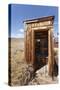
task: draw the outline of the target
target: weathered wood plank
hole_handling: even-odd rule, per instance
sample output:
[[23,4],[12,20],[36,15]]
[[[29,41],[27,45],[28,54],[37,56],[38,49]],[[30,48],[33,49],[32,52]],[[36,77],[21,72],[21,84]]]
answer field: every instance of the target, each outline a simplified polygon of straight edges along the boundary
[[[46,51],[47,49],[48,53],[48,71],[49,75],[52,75],[53,71],[54,59],[53,44],[53,39],[52,35],[53,31],[53,23],[54,17],[53,16],[51,17],[46,18],[48,17],[44,18],[43,18],[40,20],[41,19],[37,20],[37,18],[34,22],[34,20],[30,21],[26,21],[27,29],[25,35],[26,33],[25,38],[25,56],[27,63],[29,63],[33,64],[35,61],[35,49],[39,47],[35,47],[36,39],[38,38],[42,39],[46,38],[47,39],[48,37],[48,49],[44,48],[41,48],[42,51]],[[35,31],[36,33],[36,34],[35,36]],[[39,33],[36,32],[41,32]],[[44,21],[41,21],[42,20]]]

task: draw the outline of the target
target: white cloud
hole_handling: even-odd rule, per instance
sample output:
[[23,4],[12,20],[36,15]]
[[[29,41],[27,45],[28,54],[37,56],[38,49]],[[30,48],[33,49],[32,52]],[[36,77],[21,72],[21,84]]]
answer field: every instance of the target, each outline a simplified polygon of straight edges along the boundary
[[24,29],[22,28],[18,30],[18,32],[23,33],[24,33]]
[[11,37],[14,38],[24,38],[24,33],[18,33],[14,34],[11,34]]
[[20,38],[24,38],[24,34],[19,33],[15,35],[17,36],[15,37]]
[[16,30],[19,32],[16,33],[16,37],[19,38],[24,38],[24,29],[22,28],[18,29],[20,30]]
[[14,38],[24,38],[24,29],[22,28],[20,29],[18,29],[17,32],[11,34],[11,37]]

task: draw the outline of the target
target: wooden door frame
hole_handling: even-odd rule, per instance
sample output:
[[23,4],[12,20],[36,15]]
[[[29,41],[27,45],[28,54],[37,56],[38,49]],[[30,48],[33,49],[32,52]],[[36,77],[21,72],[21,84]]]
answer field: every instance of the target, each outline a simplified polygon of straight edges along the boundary
[[[52,75],[53,74],[53,65],[54,65],[54,53],[53,50],[52,50],[54,47],[53,47],[53,37],[51,36],[51,34],[53,32],[53,28],[44,29],[45,30],[39,29],[39,30],[37,29],[36,30],[32,30],[32,45],[33,47],[32,47],[32,60],[34,64],[34,61],[35,61],[35,50],[34,50],[35,46],[34,46],[34,33],[35,31],[41,31],[42,30],[42,31],[48,31],[48,62],[47,65],[48,65],[48,75]],[[50,65],[50,63],[52,64]],[[52,40],[52,41],[51,40]],[[51,66],[52,65],[52,66]]]
[[[49,32],[49,29],[42,29],[44,30],[40,29],[35,29],[37,30],[32,30],[32,58],[33,56],[32,60],[34,64],[35,58],[35,46],[34,42],[35,44],[34,40],[35,36],[34,35],[35,31],[38,31],[42,32],[46,31]],[[48,59],[49,57],[49,46],[48,48]],[[48,42],[49,44],[49,39]],[[41,31],[41,30],[42,30],[43,31]]]

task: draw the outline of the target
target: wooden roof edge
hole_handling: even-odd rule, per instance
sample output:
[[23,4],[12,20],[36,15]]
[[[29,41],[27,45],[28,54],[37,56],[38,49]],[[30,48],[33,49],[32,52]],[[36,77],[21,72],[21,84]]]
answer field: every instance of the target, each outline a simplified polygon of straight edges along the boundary
[[27,24],[37,22],[41,21],[42,22],[43,21],[54,20],[55,16],[45,16],[45,17],[33,19],[23,21],[23,24],[25,22]]

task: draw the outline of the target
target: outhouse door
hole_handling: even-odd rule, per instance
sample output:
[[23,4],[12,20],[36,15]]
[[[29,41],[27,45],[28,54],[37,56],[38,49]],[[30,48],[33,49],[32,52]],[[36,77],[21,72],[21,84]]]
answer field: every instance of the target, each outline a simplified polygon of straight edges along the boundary
[[48,60],[48,30],[36,30],[32,33],[35,33],[33,34],[34,36],[34,40],[33,45],[34,43],[34,65],[36,68],[37,69],[42,67],[47,64]]

